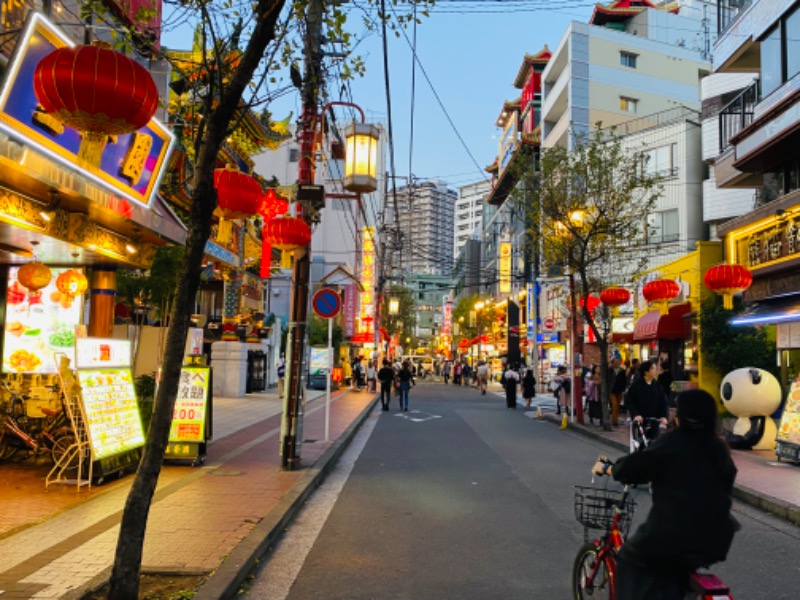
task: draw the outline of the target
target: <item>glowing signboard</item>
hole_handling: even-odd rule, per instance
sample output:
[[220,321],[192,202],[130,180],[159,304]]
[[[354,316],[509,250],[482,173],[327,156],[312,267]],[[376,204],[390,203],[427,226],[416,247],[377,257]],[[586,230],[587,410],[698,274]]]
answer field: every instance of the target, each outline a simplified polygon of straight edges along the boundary
[[130,367],[131,362],[131,344],[127,340],[96,338],[81,338],[76,341],[76,365],[78,369],[90,368]]
[[363,229],[362,242],[362,264],[361,283],[363,290],[361,294],[361,319],[374,316],[374,296],[375,252],[375,227],[366,227]]
[[[0,129],[13,138],[31,146],[56,162],[74,169],[80,169],[80,173],[111,192],[144,206],[148,206],[157,190],[174,138],[171,132],[156,119],[151,119],[148,125],[138,131],[110,138],[103,151],[100,167],[95,167],[77,159],[82,136],[78,131],[60,125],[40,109],[33,89],[33,73],[40,60],[55,49],[74,46],[73,42],[40,14],[33,12],[23,35],[16,47],[0,90]],[[18,164],[24,169],[27,158],[24,152]],[[131,163],[132,157],[139,157],[135,165]]]
[[100,459],[140,447],[144,445],[144,434],[133,383],[133,376],[129,368],[101,369],[78,370],[78,377],[81,387],[81,395],[94,459]]
[[56,288],[56,278],[67,269],[51,268],[52,279],[49,285],[37,291],[29,290],[17,281],[18,267],[10,267],[8,275],[5,322],[4,326],[2,371],[6,373],[56,373],[55,353],[62,353],[72,360],[74,355],[75,337],[75,328],[80,322],[82,302],[82,296],[66,297]]
[[210,369],[206,367],[182,367],[170,431],[169,442],[205,442],[205,430],[207,403],[209,392]]
[[501,242],[499,245],[499,294],[506,294],[511,292],[511,274],[512,252],[512,244],[509,242]]

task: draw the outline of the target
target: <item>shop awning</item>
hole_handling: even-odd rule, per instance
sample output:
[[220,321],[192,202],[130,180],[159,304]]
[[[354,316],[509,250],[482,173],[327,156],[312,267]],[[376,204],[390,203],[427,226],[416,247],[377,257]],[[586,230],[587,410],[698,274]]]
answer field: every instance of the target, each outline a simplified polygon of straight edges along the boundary
[[800,296],[793,295],[785,297],[763,300],[749,304],[743,312],[730,319],[730,324],[736,326],[760,325],[794,321],[800,321]]
[[688,339],[691,335],[691,323],[682,317],[690,312],[690,303],[684,303],[669,309],[668,315],[663,315],[657,310],[650,311],[637,320],[633,334],[633,341],[638,342],[662,339]]

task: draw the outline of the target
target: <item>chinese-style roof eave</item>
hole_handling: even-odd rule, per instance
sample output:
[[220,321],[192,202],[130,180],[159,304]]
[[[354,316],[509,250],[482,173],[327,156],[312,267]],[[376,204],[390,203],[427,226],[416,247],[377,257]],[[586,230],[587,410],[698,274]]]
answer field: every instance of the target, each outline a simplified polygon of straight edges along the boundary
[[504,127],[509,117],[515,112],[519,112],[521,104],[521,97],[513,101],[505,101],[501,112],[497,119],[497,125],[500,127]]
[[519,180],[515,166],[520,159],[524,157],[528,157],[539,144],[523,142],[518,145],[506,168],[496,182],[494,187],[487,196],[486,203],[497,206],[502,205],[516,185]]
[[649,8],[677,14],[680,8],[679,4],[675,2],[665,5],[657,6],[646,0],[615,0],[608,5],[596,4],[592,15],[588,24],[602,26],[610,22],[623,22],[640,13]]
[[528,79],[530,70],[535,64],[546,65],[552,56],[553,55],[546,44],[543,49],[536,54],[532,55],[526,53],[522,64],[514,81],[514,86],[519,89],[522,89],[525,85]]

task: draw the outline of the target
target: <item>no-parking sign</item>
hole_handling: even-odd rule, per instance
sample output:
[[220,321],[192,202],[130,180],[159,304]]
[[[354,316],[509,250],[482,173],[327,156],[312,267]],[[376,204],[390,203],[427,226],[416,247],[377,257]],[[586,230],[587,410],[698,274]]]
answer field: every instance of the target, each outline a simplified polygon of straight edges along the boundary
[[341,305],[341,300],[339,295],[334,289],[323,288],[315,293],[312,299],[312,308],[319,317],[325,319],[330,319],[335,317],[339,312]]

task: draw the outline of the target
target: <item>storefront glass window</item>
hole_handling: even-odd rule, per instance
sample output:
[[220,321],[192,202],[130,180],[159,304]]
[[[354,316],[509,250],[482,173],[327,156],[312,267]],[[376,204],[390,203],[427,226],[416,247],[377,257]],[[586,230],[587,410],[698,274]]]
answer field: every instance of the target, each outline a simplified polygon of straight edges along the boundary
[[765,97],[778,88],[783,82],[782,74],[783,70],[781,34],[781,28],[778,24],[767,36],[761,43],[760,48],[761,76],[762,95]]

